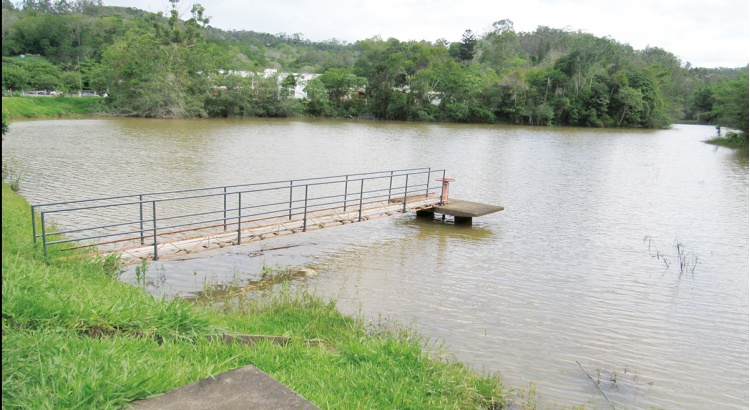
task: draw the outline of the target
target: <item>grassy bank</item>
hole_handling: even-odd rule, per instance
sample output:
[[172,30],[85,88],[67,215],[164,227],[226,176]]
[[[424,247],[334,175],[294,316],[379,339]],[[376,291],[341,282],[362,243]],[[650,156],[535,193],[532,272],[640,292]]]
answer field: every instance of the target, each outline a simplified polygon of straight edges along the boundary
[[11,119],[20,118],[33,118],[60,117],[72,115],[90,115],[98,112],[101,108],[103,104],[103,99],[99,97],[2,97],[2,103],[3,109],[9,113]]
[[[421,339],[407,332],[379,332],[367,327],[362,320],[340,315],[334,304],[308,294],[294,294],[283,290],[268,296],[248,299],[239,295],[225,304],[191,305],[181,300],[158,301],[139,288],[118,281],[111,262],[92,259],[45,263],[40,252],[32,246],[29,204],[2,183],[2,304],[3,408],[121,408],[133,400],[158,394],[179,386],[247,364],[253,364],[323,408],[497,408],[504,394],[497,378],[474,373],[458,362],[437,359],[423,352]],[[285,346],[262,342],[252,348],[238,344],[230,345],[208,337],[225,332],[282,335],[291,337]]]
[[740,132],[728,132],[723,136],[710,139],[705,141],[706,143],[714,145],[721,146],[729,148],[736,149],[748,150],[748,136]]

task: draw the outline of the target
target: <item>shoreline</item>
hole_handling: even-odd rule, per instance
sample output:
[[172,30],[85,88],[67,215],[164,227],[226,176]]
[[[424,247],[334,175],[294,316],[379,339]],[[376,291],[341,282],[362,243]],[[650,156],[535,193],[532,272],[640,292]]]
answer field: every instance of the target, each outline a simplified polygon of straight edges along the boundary
[[[117,262],[110,259],[84,259],[47,263],[31,242],[28,203],[3,182],[3,342],[4,374],[15,376],[4,381],[3,399],[9,406],[56,407],[90,406],[99,408],[118,407],[251,363],[322,408],[422,406],[468,408],[494,408],[504,403],[507,393],[497,375],[479,374],[454,359],[445,360],[424,349],[424,340],[406,328],[390,331],[370,328],[362,319],[341,315],[333,301],[324,301],[308,293],[283,290],[251,300],[237,294],[221,303],[192,304],[181,300],[166,301],[153,298],[142,289],[117,280]],[[285,346],[262,342],[252,348],[216,341],[209,336],[220,333],[282,335],[290,338]],[[38,357],[29,363],[27,357]]]

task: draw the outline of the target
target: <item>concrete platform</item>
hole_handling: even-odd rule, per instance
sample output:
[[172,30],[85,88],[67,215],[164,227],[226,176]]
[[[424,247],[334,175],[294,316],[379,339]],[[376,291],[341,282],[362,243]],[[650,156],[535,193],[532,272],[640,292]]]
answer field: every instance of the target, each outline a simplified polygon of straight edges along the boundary
[[464,223],[471,224],[473,218],[504,210],[503,206],[492,205],[456,199],[450,199],[448,203],[441,205],[418,211],[418,215],[428,216],[429,214],[440,213],[440,214],[454,216],[456,223]]
[[213,378],[204,379],[173,390],[163,395],[131,403],[131,408],[141,410],[194,410],[213,409],[217,410],[252,409],[319,409],[319,408],[257,368],[250,365],[221,374]]

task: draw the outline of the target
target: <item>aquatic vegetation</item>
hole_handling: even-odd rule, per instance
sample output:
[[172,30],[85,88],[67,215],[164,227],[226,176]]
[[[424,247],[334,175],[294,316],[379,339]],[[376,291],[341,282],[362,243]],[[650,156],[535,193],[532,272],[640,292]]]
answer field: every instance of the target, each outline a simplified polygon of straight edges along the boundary
[[9,163],[3,160],[2,167],[2,180],[7,183],[13,192],[19,192],[21,184],[21,179],[23,174],[20,169],[18,163]]
[[685,243],[676,238],[672,245],[675,253],[666,253],[659,250],[656,246],[652,237],[648,235],[644,237],[644,243],[648,243],[648,251],[651,257],[663,262],[665,266],[665,272],[669,270],[674,262],[679,269],[678,278],[688,274],[693,275],[699,260],[698,256],[693,251],[689,251]]

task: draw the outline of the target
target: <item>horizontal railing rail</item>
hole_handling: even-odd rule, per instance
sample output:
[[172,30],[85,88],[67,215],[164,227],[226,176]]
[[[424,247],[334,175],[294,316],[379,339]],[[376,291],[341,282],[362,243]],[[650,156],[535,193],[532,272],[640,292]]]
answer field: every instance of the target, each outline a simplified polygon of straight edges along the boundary
[[[436,205],[442,197],[443,186],[438,180],[445,177],[445,170],[434,170],[430,168],[405,169],[351,174],[193,189],[185,189],[44,203],[32,205],[32,227],[34,243],[41,243],[45,258],[49,259],[50,248],[54,246],[59,253],[92,247],[91,253],[129,252],[140,256],[147,247],[150,253],[145,257],[159,260],[159,248],[165,244],[234,233],[232,244],[240,244],[250,230],[262,228],[284,230],[289,232],[306,231],[311,222],[323,226],[319,221],[335,216],[360,221],[375,209],[387,209],[387,213],[401,206],[400,212],[406,212],[410,203],[431,199]],[[37,214],[41,227],[37,228]]]
[[[43,207],[57,205],[65,205],[77,203],[91,202],[140,197],[157,196],[214,190],[221,189],[240,188],[244,187],[257,186],[295,182],[316,181],[322,181],[337,178],[350,178],[358,176],[362,177],[367,176],[392,173],[393,176],[399,176],[414,172],[423,172],[427,171],[432,173],[443,172],[432,170],[426,166],[422,168],[416,168],[386,171],[380,171],[364,173],[338,175],[325,177],[303,178],[297,179],[245,184],[239,184],[222,186],[164,191],[158,191],[145,193],[93,198],[76,200],[63,201],[35,204],[34,207]],[[303,186],[309,184],[300,184]]]

